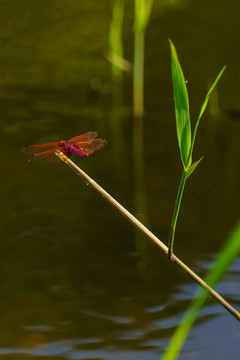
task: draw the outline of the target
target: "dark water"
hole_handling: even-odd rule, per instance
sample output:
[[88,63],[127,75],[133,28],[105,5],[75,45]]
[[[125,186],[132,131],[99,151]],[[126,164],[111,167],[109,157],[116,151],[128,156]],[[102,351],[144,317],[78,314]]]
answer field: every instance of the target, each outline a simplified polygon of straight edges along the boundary
[[[131,74],[126,74],[122,85],[113,86],[111,79],[111,68],[102,55],[106,49],[111,9],[109,1],[40,0],[30,1],[0,0],[0,59],[1,149],[1,211],[0,276],[1,280],[0,357],[4,359],[159,359],[196,290],[196,285],[183,273],[168,262],[163,255],[117,213],[73,172],[63,164],[30,164],[20,151],[23,145],[65,139],[95,129],[108,140],[108,145],[88,159],[74,158],[81,167],[141,220],[166,243],[178,184],[181,172],[175,129],[170,69],[170,53],[167,39],[171,37],[176,46],[188,81],[192,118],[196,118],[202,99],[210,82],[225,63],[229,66],[218,88],[219,110],[212,104],[200,126],[194,158],[205,157],[198,170],[187,185],[177,231],[175,251],[182,260],[203,276],[239,219],[240,94],[239,3],[235,1],[156,1],[146,37],[145,105],[143,157],[134,155],[133,148],[132,83]],[[201,313],[182,351],[180,359],[238,359],[240,351],[240,332],[238,322],[211,299]],[[220,293],[235,307],[239,308],[239,288],[240,262],[238,258],[218,287]],[[132,39],[133,3],[127,0],[124,27],[125,56],[132,62]]]

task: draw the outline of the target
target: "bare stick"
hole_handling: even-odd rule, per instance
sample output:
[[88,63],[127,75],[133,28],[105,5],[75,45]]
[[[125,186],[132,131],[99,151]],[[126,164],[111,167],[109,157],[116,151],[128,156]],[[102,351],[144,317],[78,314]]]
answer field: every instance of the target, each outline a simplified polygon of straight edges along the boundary
[[[95,190],[107,201],[125,217],[137,228],[143,233],[144,233],[151,242],[157,246],[164,252],[167,257],[168,253],[168,247],[161,241],[150,231],[126,209],[109,194],[99,185],[72,161],[60,151],[56,151],[56,155],[64,162],[74,170],[78,175],[82,177],[85,182],[86,182]],[[203,280],[185,264],[173,254],[172,254],[170,259],[174,262],[186,272],[189,273],[187,274],[202,287],[208,291],[211,295],[214,298],[223,306],[234,316],[240,321],[240,313],[234,308],[221,296],[214,290]]]

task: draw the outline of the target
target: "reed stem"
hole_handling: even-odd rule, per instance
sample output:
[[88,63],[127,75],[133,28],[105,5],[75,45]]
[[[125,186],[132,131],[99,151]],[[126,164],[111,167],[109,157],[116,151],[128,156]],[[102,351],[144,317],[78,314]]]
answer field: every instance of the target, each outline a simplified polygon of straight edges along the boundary
[[[110,25],[109,38],[109,48],[111,51],[111,55],[120,59],[123,59],[123,53],[122,32],[123,19],[124,11],[124,0],[115,0],[113,4],[113,13],[112,20]],[[122,68],[116,65],[114,61],[112,63],[112,74],[113,78],[117,79],[121,78],[122,74]]]
[[144,31],[137,31],[136,29],[134,39],[134,54],[133,77],[133,97],[134,115],[138,117],[142,117],[144,113],[144,41],[145,35]]
[[186,174],[187,174],[185,170],[183,170],[183,171],[179,186],[177,197],[175,204],[174,212],[173,214],[172,221],[170,229],[168,246],[169,248],[168,257],[170,260],[173,252],[173,248],[175,232],[176,226],[180,208],[182,197],[186,181],[187,177]]
[[[126,218],[130,222],[143,233],[151,242],[157,246],[168,256],[168,247],[161,241],[147,228],[138,220],[127,210],[108,193],[90,177],[72,161],[59,150],[55,152],[57,156],[77,173],[88,184],[96,191],[108,202]],[[210,293],[212,297],[216,300],[224,307],[238,320],[240,320],[240,313],[234,308],[220,295],[214,290],[203,280],[185,264],[173,254],[171,256],[171,260],[175,263],[181,268],[195,281],[202,287],[206,289]]]

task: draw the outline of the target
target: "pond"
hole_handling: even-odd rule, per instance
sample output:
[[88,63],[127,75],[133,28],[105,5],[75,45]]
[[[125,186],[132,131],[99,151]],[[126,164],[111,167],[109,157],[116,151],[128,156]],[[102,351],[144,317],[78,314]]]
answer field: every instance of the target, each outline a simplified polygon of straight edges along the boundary
[[[142,123],[134,118],[132,110],[132,72],[124,74],[122,83],[113,83],[110,66],[104,55],[108,47],[108,35],[112,12],[112,3],[108,1],[43,0],[27,1],[0,1],[1,72],[0,84],[2,149],[1,184],[1,286],[0,359],[58,359],[151,360],[160,358],[197,289],[193,280],[175,266],[155,247],[64,163],[31,163],[20,151],[24,145],[63,140],[94,130],[108,142],[105,147],[88,158],[73,156],[73,160],[87,173],[141,221],[166,244],[181,173],[181,166],[176,133],[168,37],[174,41],[185,75],[189,92],[191,116],[194,123],[207,89],[225,63],[227,68],[200,125],[193,160],[205,157],[187,184],[177,227],[174,251],[177,256],[201,276],[205,275],[239,220],[240,184],[240,128],[239,21],[240,3],[231,0],[227,3],[221,0],[194,0],[155,1],[145,39],[145,114]],[[240,348],[239,342],[240,332],[238,322],[213,299],[209,299],[199,316],[181,352],[180,359],[213,359],[239,358]],[[239,308],[240,261],[238,257],[216,289],[235,307]],[[127,0],[125,6],[123,37],[125,58],[131,62],[133,58],[133,1]],[[136,152],[136,129],[143,126],[143,148]]]

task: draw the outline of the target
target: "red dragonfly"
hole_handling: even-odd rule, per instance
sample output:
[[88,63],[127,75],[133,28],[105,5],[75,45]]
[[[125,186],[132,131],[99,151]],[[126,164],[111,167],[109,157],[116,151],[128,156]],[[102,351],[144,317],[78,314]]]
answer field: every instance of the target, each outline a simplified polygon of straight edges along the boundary
[[65,155],[70,158],[73,152],[81,156],[87,157],[94,152],[102,148],[106,144],[106,140],[101,138],[97,138],[98,134],[94,130],[79,136],[74,137],[69,140],[65,141],[54,142],[37,145],[29,145],[22,148],[23,153],[31,156],[29,160],[50,161],[58,161],[59,159],[55,154],[56,151],[59,150]]

